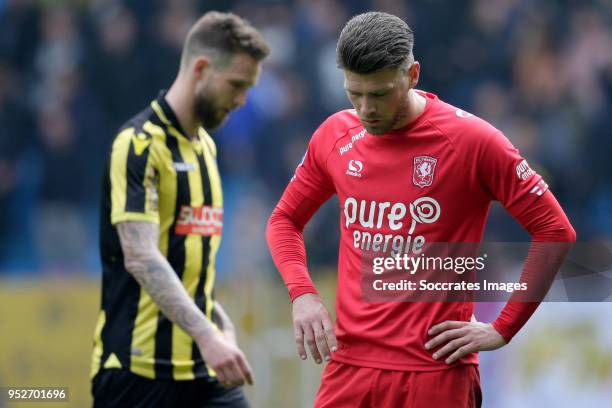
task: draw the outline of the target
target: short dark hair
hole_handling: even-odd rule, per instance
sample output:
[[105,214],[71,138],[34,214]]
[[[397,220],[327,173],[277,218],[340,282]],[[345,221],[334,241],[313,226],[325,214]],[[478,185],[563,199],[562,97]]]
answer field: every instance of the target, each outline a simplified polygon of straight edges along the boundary
[[213,63],[222,64],[237,52],[244,52],[258,61],[262,60],[269,54],[270,50],[268,45],[261,33],[248,22],[235,14],[212,11],[203,15],[192,27],[189,31],[183,47],[181,59],[181,67],[186,66],[190,59],[201,54],[208,54],[214,59]]
[[338,67],[360,74],[368,74],[382,69],[401,66],[413,58],[412,51],[414,40],[413,31],[401,18],[384,12],[368,12],[352,17],[344,27],[338,40],[336,52]]

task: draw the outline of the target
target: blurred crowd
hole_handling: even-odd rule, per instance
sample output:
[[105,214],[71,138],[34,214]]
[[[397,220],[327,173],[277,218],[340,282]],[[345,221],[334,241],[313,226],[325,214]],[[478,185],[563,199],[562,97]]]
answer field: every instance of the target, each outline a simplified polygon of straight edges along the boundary
[[[581,241],[612,238],[612,40],[612,0],[473,0],[467,1],[329,0],[263,1],[127,0],[0,0],[0,270],[4,273],[98,273],[97,232],[100,178],[110,145],[119,126],[171,84],[177,71],[182,42],[190,25],[206,10],[233,11],[249,20],[264,33],[272,48],[261,78],[244,107],[233,114],[227,124],[213,134],[218,144],[227,210],[219,272],[271,269],[263,237],[265,221],[298,163],[315,128],[327,115],[350,106],[343,91],[343,77],[335,62],[335,44],[341,28],[352,15],[368,10],[388,11],[406,19],[415,32],[415,58],[422,63],[420,87],[500,127],[544,177],[570,217]],[[308,228],[309,255],[313,264],[334,266],[337,252],[338,208],[332,201]],[[486,235],[491,240],[525,240],[525,233],[496,208]]]

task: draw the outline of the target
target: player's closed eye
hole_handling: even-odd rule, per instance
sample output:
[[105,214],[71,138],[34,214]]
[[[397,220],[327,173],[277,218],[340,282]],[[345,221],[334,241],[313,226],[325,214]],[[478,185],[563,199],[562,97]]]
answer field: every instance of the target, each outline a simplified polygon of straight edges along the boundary
[[235,90],[241,90],[247,88],[247,84],[245,82],[237,81],[231,81],[230,84]]

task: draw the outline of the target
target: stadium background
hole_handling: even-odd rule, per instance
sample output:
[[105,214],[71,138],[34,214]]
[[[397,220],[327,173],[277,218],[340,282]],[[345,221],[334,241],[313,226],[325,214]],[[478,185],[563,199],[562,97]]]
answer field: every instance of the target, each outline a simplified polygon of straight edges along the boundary
[[[255,369],[257,385],[247,392],[255,407],[310,407],[320,374],[319,367],[298,361],[292,340],[289,302],[262,240],[266,219],[304,151],[312,131],[328,114],[348,106],[333,54],[338,33],[349,16],[372,8],[404,16],[416,33],[415,55],[422,65],[420,87],[486,119],[504,131],[545,178],[572,220],[580,241],[609,242],[612,234],[612,33],[612,1],[530,0],[416,1],[372,0],[234,1],[0,0],[0,386],[70,386],[71,407],[90,405],[88,374],[93,330],[99,302],[99,264],[97,250],[97,210],[101,169],[116,128],[172,82],[178,63],[181,43],[189,26],[206,9],[232,10],[247,18],[263,31],[273,51],[245,107],[232,115],[228,123],[214,135],[219,148],[226,206],[226,222],[218,269],[219,297],[239,327],[240,341]],[[612,304],[544,303],[525,329],[504,350],[480,355],[486,407],[604,407],[612,400]],[[336,203],[331,202],[313,220],[306,233],[313,276],[331,307],[333,302],[338,230]],[[529,238],[497,205],[492,211],[486,236],[491,241],[521,241]],[[493,319],[499,304],[478,305],[478,319]]]

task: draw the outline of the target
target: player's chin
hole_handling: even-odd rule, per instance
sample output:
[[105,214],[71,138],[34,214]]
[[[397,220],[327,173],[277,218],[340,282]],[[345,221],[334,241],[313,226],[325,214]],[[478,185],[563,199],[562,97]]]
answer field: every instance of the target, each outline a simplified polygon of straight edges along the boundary
[[218,115],[213,119],[203,122],[204,128],[208,130],[215,130],[219,128],[227,121],[228,115]]
[[388,128],[379,126],[366,126],[368,125],[364,126],[364,127],[369,134],[374,135],[381,135],[385,134],[388,130]]

